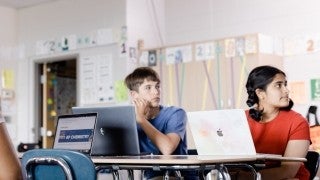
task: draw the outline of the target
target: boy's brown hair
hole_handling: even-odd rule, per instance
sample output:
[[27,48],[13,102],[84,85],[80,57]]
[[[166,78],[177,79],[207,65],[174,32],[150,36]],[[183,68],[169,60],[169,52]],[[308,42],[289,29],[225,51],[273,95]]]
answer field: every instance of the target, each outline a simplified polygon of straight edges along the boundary
[[131,90],[138,92],[140,86],[144,81],[145,80],[150,81],[154,81],[160,83],[160,79],[156,71],[149,67],[140,67],[138,68],[137,68],[130,74],[125,78],[125,83],[128,89]]

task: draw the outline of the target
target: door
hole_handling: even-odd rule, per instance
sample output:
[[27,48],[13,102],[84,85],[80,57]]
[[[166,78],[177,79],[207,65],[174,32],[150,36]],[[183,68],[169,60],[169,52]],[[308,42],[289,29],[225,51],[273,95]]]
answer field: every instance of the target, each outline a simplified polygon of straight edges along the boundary
[[40,133],[42,144],[42,148],[52,148],[53,143],[55,134],[54,134],[56,126],[57,120],[57,116],[65,114],[71,114],[71,108],[76,105],[76,91],[76,78],[77,80],[76,59],[68,60],[42,63],[38,66],[40,74],[41,79],[40,92],[40,105],[39,109],[42,109],[40,116],[41,121],[40,122],[41,131]]

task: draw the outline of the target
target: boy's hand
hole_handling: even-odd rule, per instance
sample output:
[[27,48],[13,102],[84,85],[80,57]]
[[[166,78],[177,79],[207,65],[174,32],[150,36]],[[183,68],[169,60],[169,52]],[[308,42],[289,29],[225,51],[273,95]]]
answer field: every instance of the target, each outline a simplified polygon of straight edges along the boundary
[[146,120],[148,120],[148,115],[150,111],[151,107],[151,103],[148,101],[144,99],[140,98],[137,98],[133,100],[133,104],[135,105],[136,119],[138,123],[140,123]]

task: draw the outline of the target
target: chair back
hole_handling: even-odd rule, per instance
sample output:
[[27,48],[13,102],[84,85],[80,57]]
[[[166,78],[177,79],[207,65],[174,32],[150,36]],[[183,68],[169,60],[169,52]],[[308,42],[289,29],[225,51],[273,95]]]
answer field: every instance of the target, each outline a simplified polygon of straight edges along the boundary
[[77,180],[96,180],[97,177],[94,164],[91,159],[87,156],[79,152],[69,150],[49,149],[33,149],[35,150],[30,150],[24,153],[22,157],[22,164],[25,175],[27,179],[33,179],[35,180],[39,179],[54,180],[58,179]]
[[[317,116],[317,106],[311,105],[308,110],[306,117],[308,121],[310,127],[311,126],[319,125],[319,124]],[[313,120],[312,118],[311,120],[311,116],[315,118]],[[314,125],[312,121],[312,120],[314,121]]]
[[306,158],[308,160],[304,163],[306,167],[310,173],[310,180],[313,180],[317,173],[319,166],[319,153],[315,151],[308,151]]

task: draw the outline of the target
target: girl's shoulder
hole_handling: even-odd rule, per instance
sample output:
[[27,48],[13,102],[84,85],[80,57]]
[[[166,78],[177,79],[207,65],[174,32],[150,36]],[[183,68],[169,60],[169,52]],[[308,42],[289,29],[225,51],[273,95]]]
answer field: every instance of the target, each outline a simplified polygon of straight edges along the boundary
[[299,113],[293,110],[289,110],[291,111],[281,111],[279,117],[281,119],[286,119],[292,122],[300,123],[303,122],[303,123],[307,122],[307,119],[304,117]]

